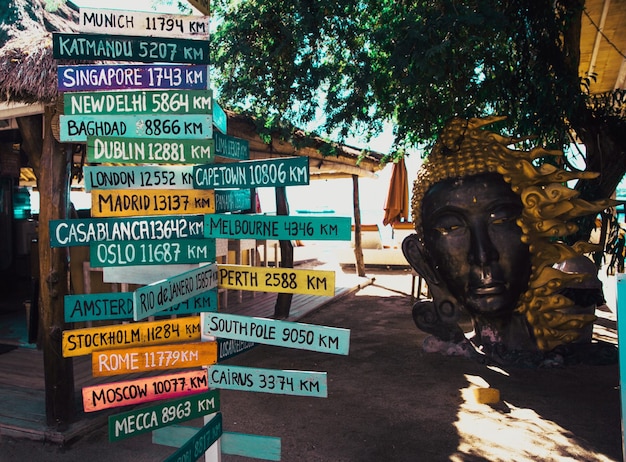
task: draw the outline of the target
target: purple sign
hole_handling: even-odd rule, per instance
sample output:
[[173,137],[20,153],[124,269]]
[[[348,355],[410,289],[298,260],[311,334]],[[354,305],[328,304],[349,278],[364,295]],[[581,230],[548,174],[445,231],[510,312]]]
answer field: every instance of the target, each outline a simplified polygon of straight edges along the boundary
[[126,89],[181,89],[185,90],[209,88],[208,69],[206,65],[151,64],[149,65],[90,65],[58,66],[58,90],[62,92],[69,91],[111,90]]

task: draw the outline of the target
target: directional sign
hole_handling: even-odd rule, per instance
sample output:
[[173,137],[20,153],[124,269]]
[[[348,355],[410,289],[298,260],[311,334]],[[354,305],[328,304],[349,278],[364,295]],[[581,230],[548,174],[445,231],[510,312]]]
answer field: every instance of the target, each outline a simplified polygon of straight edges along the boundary
[[192,394],[209,391],[206,370],[198,370],[134,380],[101,384],[82,388],[83,408],[86,413],[115,407],[126,406],[173,398],[178,398]]
[[213,134],[212,127],[212,119],[210,115],[194,114],[190,115],[121,115],[111,116],[97,115],[59,116],[60,132],[60,142],[86,142],[89,136],[104,136],[128,138],[145,138],[168,139],[174,138],[199,139],[211,139]]
[[213,418],[182,446],[174,453],[167,458],[164,462],[192,461],[196,461],[219,439],[222,434],[222,414],[218,413]]
[[214,365],[208,368],[209,385],[211,388],[279,394],[318,397],[327,397],[327,383],[326,372],[320,372],[264,369],[236,366]]
[[91,194],[92,203],[91,212],[93,217],[127,217],[141,215],[153,215],[192,214],[215,213],[215,192],[210,190],[162,190],[94,190]]
[[190,343],[110,350],[94,352],[92,356],[92,376],[107,376],[149,371],[192,368],[217,363],[217,342],[196,342]]
[[143,62],[143,63],[160,62],[203,64],[209,64],[209,50],[208,41],[171,38],[124,36],[113,36],[97,34],[77,34],[53,32],[53,55],[54,59],[79,60],[103,60]]
[[243,161],[234,163],[203,165],[193,167],[193,187],[197,189],[232,188],[251,188],[308,185],[310,180],[309,173],[309,164],[308,157],[292,157],[253,161]]
[[[101,321],[110,320],[131,320],[133,316],[133,292],[112,292],[110,293],[68,295],[64,296],[64,321],[71,322]],[[204,312],[216,312],[218,305],[217,289],[213,289],[181,302],[157,314],[156,316],[167,316],[189,314],[196,314]]]
[[345,329],[263,318],[243,316],[221,313],[207,313],[203,315],[202,332],[205,335],[249,341],[263,344],[307,350],[344,355],[348,355],[350,331]]
[[[214,212],[221,213],[231,211],[241,211],[250,210],[252,207],[252,199],[250,190],[214,190],[215,196],[215,208]],[[210,191],[206,190],[204,191],[208,192]]]
[[186,397],[132,410],[108,417],[108,427],[109,441],[117,441],[127,438],[201,417],[219,411],[220,407],[219,390],[213,390],[208,392],[196,394]]
[[204,65],[150,64],[140,64],[124,65],[116,64],[114,65],[81,65],[67,66],[59,65],[57,69],[58,85],[58,90],[62,92],[73,91],[106,90],[135,89],[159,89],[200,90],[209,88],[208,66]]
[[258,267],[243,265],[218,265],[219,287],[225,289],[284,293],[305,294],[324,296],[333,296],[335,292],[335,272],[318,270],[300,270],[288,268],[280,268]]
[[283,240],[324,240],[349,241],[351,237],[351,217],[301,216],[280,215],[276,216],[266,215],[250,215],[215,214],[205,215],[204,232],[206,237],[215,237],[233,239],[260,239]]
[[63,94],[65,115],[101,115],[124,114],[212,114],[213,110],[212,90],[147,90],[143,91],[70,92]]
[[97,189],[193,189],[192,173],[193,166],[167,165],[154,166],[150,165],[143,165],[139,166],[84,166],[83,173],[86,192]]
[[250,350],[256,346],[256,343],[244,341],[229,339],[225,339],[221,338],[217,340],[218,348],[218,362],[228,359]]
[[140,163],[163,164],[201,164],[213,162],[215,155],[215,143],[213,139],[205,140],[161,139],[157,140],[137,138],[103,137],[97,137],[87,136],[87,161],[93,163],[129,163],[133,164]]
[[50,233],[50,247],[86,246],[91,242],[137,240],[148,240],[195,239],[204,237],[203,228],[204,217],[200,215],[188,215],[184,216],[142,217],[116,218],[100,218],[56,220],[49,221]]
[[141,323],[134,323],[78,329],[64,331],[62,335],[62,352],[64,357],[74,357],[89,354],[96,351],[145,345],[159,345],[169,343],[176,343],[188,341],[197,341],[201,340],[200,329],[200,318],[196,316]]
[[163,280],[137,289],[134,294],[134,320],[143,319],[165,309],[192,297],[210,290],[217,286],[217,266],[215,263],[197,268],[168,279]]
[[219,132],[214,132],[215,148],[215,154],[218,156],[232,159],[243,160],[249,159],[249,144],[247,140],[225,135]]
[[214,102],[213,113],[212,111],[213,117],[213,122],[216,128],[223,134],[227,134],[227,116],[225,112],[217,102]]
[[186,239],[184,240],[152,241],[148,240],[136,241],[94,242],[90,244],[90,264],[92,268],[104,267],[158,265],[211,262],[215,260],[215,239]]
[[79,8],[79,32],[110,34],[116,35],[120,34],[150,36],[193,38],[208,40],[209,34],[209,16],[181,15],[101,9]]
[[177,265],[153,266],[102,267],[103,282],[112,283],[123,283],[145,285],[160,281],[166,278],[173,277],[182,273],[198,267],[200,264],[181,264]]

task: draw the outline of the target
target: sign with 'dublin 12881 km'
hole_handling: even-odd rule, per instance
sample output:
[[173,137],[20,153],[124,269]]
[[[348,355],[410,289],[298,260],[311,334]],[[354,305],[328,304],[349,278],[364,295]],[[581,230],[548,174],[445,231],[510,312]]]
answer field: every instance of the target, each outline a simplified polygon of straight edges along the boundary
[[91,163],[134,163],[169,164],[200,164],[213,162],[215,154],[215,143],[214,139],[204,140],[162,139],[155,140],[147,138],[97,137],[89,136],[87,140],[87,160]]
[[172,38],[125,36],[113,36],[98,34],[82,34],[60,33],[54,32],[52,37],[53,41],[53,55],[54,59],[79,60],[105,60],[142,62],[146,63],[155,62],[187,63],[194,64],[209,64],[209,50],[208,41]]
[[117,115],[113,116],[95,115],[83,115],[71,116],[61,115],[59,119],[60,131],[59,137],[61,142],[86,142],[89,136],[108,136],[128,138],[162,138],[211,139],[213,134],[212,125],[212,119],[211,115],[193,114],[191,115]]

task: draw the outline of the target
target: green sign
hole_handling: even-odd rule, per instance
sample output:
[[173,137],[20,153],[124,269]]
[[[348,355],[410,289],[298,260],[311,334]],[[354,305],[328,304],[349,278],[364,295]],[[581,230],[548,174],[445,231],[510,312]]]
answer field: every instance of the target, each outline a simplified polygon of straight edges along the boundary
[[149,240],[137,241],[91,242],[90,247],[90,265],[95,268],[100,267],[135,266],[150,265],[162,265],[192,263],[210,262],[215,260],[215,239],[185,239],[183,240],[153,241]]
[[215,190],[215,208],[214,213],[221,213],[231,211],[241,211],[250,210],[252,206],[252,203],[250,190]]
[[68,60],[121,61],[144,62],[142,63],[161,62],[199,64],[209,64],[209,41],[171,38],[91,34],[77,34],[52,32],[53,58]]
[[236,188],[249,188],[309,185],[309,166],[308,157],[291,157],[254,161],[245,161],[233,163],[202,165],[193,167],[193,187],[197,189]]
[[64,115],[102,115],[125,114],[212,114],[213,110],[212,90],[153,90],[151,91],[117,91],[95,92],[65,92],[64,97]]
[[105,136],[129,138],[148,138],[169,139],[173,138],[192,139],[211,139],[213,134],[212,127],[212,117],[208,115],[119,115],[113,116],[95,115],[59,116],[60,132],[60,142],[86,142],[89,136]]
[[204,229],[205,237],[239,239],[303,240],[334,240],[349,241],[351,237],[351,217],[301,216],[280,215],[276,216],[264,215],[240,215],[214,214],[204,216]]
[[179,164],[201,164],[213,162],[215,154],[215,143],[213,139],[204,140],[182,139],[154,139],[107,137],[99,137],[87,136],[87,160],[91,163],[126,163]]
[[50,233],[50,247],[58,247],[81,246],[87,245],[91,242],[107,241],[146,240],[159,240],[203,238],[203,215],[182,215],[180,216],[141,217],[115,218],[102,218],[55,220],[49,221]]
[[198,460],[219,438],[222,434],[222,414],[218,413],[190,439],[174,453],[167,458],[164,462],[193,461]]
[[117,441],[144,433],[204,416],[219,411],[220,407],[220,398],[218,389],[210,391],[145,407],[114,415],[109,417],[108,422],[109,441]]
[[213,137],[215,141],[215,154],[218,156],[232,159],[243,160],[249,159],[249,141],[226,135],[218,131],[214,133]]

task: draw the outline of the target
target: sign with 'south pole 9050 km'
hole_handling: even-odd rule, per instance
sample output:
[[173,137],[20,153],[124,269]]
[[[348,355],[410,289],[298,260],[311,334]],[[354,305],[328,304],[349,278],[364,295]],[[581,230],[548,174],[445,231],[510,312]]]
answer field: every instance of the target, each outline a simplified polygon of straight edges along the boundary
[[347,355],[349,350],[350,331],[346,329],[314,325],[302,323],[220,313],[202,313],[202,331],[203,335],[242,340],[263,344],[336,354]]
[[202,369],[173,374],[149,377],[149,378],[102,384],[82,388],[83,406],[85,412],[91,412],[111,408],[139,404],[154,401],[180,397],[208,391],[208,380],[206,370]]
[[59,138],[61,142],[86,142],[89,136],[107,136],[129,138],[145,138],[168,139],[175,138],[198,139],[211,139],[213,134],[212,125],[212,119],[211,115],[195,114],[189,115],[118,115],[114,116],[94,115],[59,116],[60,132]]
[[148,63],[155,62],[185,63],[194,64],[209,64],[209,48],[208,41],[172,38],[125,36],[113,36],[98,34],[77,34],[53,32],[53,58],[58,59],[70,60],[119,61],[127,61]]
[[156,64],[103,65],[89,65],[57,66],[58,88],[59,92],[79,91],[137,89],[163,89],[200,90],[209,88],[208,67],[204,65]]
[[213,264],[199,267],[183,273],[179,275],[141,287],[134,292],[134,320],[139,320],[155,314],[187,299],[204,292],[211,290],[217,286],[217,266],[214,262]]
[[63,331],[62,338],[62,351],[63,357],[72,357],[85,355],[97,351],[137,346],[158,345],[201,340],[200,318],[196,316],[149,322],[124,324],[69,330]]
[[116,441],[187,421],[219,411],[220,407],[219,390],[213,390],[208,392],[191,395],[183,398],[168,401],[114,415],[108,418],[108,427],[109,441]]

